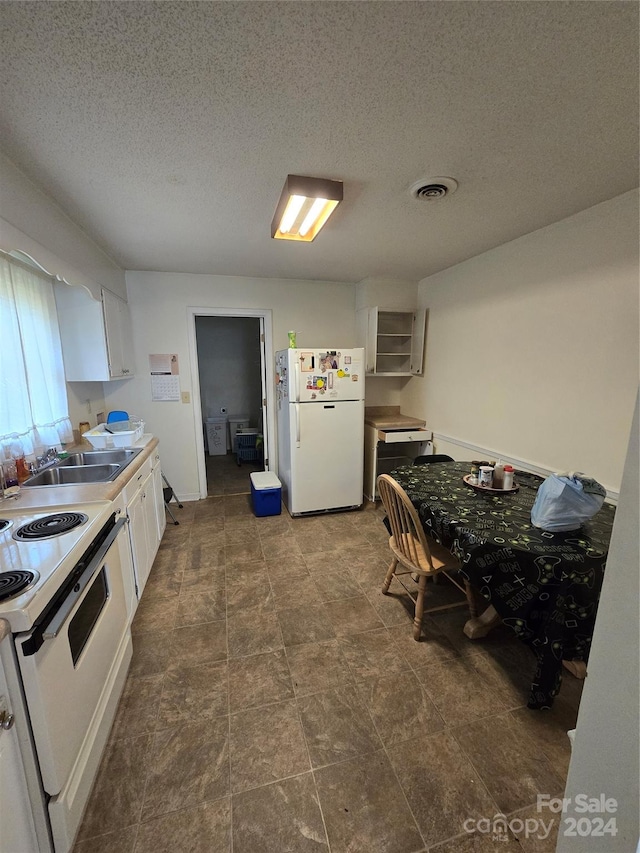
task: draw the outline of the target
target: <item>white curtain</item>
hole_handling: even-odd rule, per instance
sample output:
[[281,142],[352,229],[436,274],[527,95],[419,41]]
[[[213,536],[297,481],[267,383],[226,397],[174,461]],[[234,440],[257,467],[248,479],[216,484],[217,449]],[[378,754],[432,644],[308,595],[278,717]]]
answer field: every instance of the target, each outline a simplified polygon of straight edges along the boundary
[[44,277],[0,256],[0,457],[38,454],[45,449],[74,441],[72,427],[69,417],[61,346],[52,282]]

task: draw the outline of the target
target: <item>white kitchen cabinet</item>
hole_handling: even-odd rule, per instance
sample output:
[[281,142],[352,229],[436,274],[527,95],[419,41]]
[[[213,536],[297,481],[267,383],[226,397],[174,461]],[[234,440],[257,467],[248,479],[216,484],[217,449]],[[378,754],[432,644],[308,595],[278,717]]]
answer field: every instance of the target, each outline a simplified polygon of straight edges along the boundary
[[431,451],[432,431],[424,428],[418,428],[398,430],[386,430],[365,424],[364,494],[366,498],[372,501],[378,499],[377,482],[377,477],[381,474],[389,473],[399,467],[412,464],[417,456],[426,455]]
[[[144,463],[125,488],[126,511],[129,522],[129,533],[138,600],[141,597],[152,567],[166,523],[162,487],[160,457],[157,451]],[[161,508],[162,516],[158,516]]]
[[131,325],[129,309],[127,303],[107,290],[102,289],[102,298],[104,317],[104,324],[109,366],[109,377],[114,378],[120,378],[133,375],[133,358]]
[[422,375],[425,332],[426,324],[426,312],[422,310],[414,312],[382,309],[377,306],[358,310],[357,321],[359,344],[366,348],[366,375],[389,376],[403,376]]
[[17,665],[9,636],[3,636],[4,630],[0,623],[0,792],[0,850],[7,853],[43,853],[51,851],[46,823],[45,805],[40,790],[34,749],[29,729],[29,724],[17,676]]
[[163,488],[162,473],[159,454],[155,453],[154,458],[152,471],[153,483],[153,491],[158,544],[160,543],[166,526],[166,517]]
[[98,301],[84,288],[58,283],[54,286],[65,370],[66,381],[106,381],[133,376],[133,360],[130,316],[127,303],[107,290],[102,289],[102,300]]
[[149,536],[147,514],[145,504],[147,499],[146,492],[150,475],[149,475],[127,507],[127,514],[129,521],[129,532],[131,543],[136,583],[136,587],[138,598],[142,595],[152,565],[151,546]]

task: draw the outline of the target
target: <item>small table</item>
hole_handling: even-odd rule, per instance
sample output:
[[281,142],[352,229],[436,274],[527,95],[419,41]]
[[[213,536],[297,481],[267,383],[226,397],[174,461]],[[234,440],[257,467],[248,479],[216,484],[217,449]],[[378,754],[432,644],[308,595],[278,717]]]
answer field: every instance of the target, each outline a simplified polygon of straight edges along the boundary
[[589,522],[577,530],[563,533],[550,533],[531,526],[530,513],[542,478],[525,472],[516,472],[517,492],[501,495],[480,492],[464,483],[462,477],[470,472],[470,463],[444,462],[397,469],[391,474],[403,487],[417,510],[427,534],[446,547],[462,561],[461,573],[487,600],[501,618],[536,654],[537,666],[527,706],[536,709],[550,708],[561,684],[563,659],[584,661],[588,658],[614,517],[614,507],[606,504]]

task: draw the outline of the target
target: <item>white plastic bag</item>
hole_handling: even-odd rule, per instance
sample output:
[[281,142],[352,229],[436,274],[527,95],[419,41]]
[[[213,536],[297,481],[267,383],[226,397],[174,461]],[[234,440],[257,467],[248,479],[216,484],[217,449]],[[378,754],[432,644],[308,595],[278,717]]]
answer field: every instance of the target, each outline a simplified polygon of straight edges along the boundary
[[560,474],[553,474],[545,479],[538,490],[537,496],[531,512],[531,521],[534,526],[549,531],[566,531],[575,530],[599,511],[606,495],[606,490],[596,481],[578,472],[571,472]]

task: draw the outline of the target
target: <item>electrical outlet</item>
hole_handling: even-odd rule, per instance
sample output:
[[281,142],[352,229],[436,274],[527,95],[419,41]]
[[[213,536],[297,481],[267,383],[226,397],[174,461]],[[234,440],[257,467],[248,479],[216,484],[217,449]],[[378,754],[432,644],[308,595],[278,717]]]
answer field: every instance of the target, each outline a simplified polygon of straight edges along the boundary
[[191,393],[187,391],[183,391],[182,393],[181,391],[181,400],[183,404],[189,404],[191,401],[190,394]]
[[227,414],[227,410],[228,411],[226,407],[221,407],[220,410],[221,414]]

